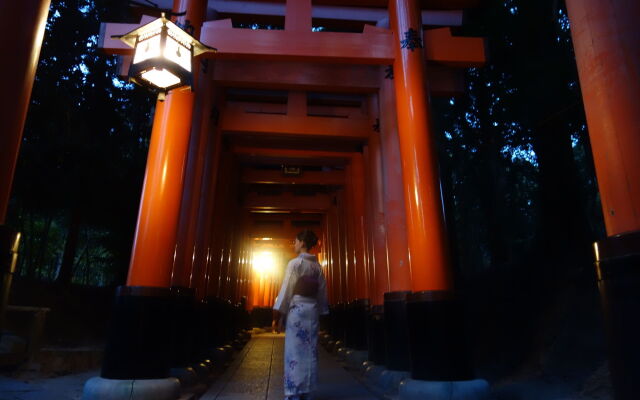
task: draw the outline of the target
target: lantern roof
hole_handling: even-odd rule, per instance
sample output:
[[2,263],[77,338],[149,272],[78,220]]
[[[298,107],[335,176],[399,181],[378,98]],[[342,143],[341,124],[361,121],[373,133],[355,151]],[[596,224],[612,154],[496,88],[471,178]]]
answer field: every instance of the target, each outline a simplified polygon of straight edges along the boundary
[[111,37],[120,40],[134,49],[136,43],[136,39],[140,36],[150,32],[160,31],[162,27],[166,26],[174,37],[181,42],[190,44],[193,48],[193,55],[194,57],[207,52],[216,52],[217,48],[210,47],[202,43],[187,33],[177,25],[165,17],[164,12],[161,17],[151,22],[122,35],[112,35]]

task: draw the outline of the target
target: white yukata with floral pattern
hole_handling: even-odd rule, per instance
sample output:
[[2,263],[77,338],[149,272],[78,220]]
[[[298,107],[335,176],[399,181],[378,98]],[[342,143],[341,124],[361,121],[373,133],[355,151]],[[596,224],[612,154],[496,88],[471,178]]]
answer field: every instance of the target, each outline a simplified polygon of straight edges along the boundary
[[[282,285],[273,308],[286,316],[284,367],[284,393],[286,398],[312,393],[316,386],[318,357],[317,352],[319,314],[328,314],[326,283],[316,256],[303,252],[299,256],[289,261]],[[298,278],[304,276],[318,277],[318,292],[316,298],[294,295],[293,291]]]

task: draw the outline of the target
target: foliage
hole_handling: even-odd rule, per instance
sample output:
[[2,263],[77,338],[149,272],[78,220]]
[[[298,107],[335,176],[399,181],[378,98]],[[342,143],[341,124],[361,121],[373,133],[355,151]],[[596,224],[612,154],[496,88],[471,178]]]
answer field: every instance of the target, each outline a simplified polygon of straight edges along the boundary
[[[536,2],[512,0],[491,0],[460,33],[486,37],[490,55],[488,64],[482,68],[472,68],[466,73],[467,89],[464,97],[433,101],[440,138],[441,166],[450,201],[449,211],[459,271],[462,275],[470,277],[488,269],[498,270],[528,267],[543,258],[565,257],[560,252],[572,254],[572,249],[585,255],[583,243],[570,243],[564,236],[562,249],[551,248],[541,237],[549,236],[552,229],[572,232],[583,222],[589,226],[585,241],[590,242],[603,235],[602,220],[593,170],[567,16],[561,2],[548,0]],[[578,210],[585,210],[584,214],[566,222],[557,220],[557,214],[571,215]],[[553,219],[553,228],[545,223]],[[570,149],[562,154],[561,148]],[[552,207],[556,214],[549,212]]]
[[[66,250],[73,273],[69,277],[73,282],[96,285],[112,284],[126,269],[139,197],[150,131],[153,100],[148,93],[124,82],[117,76],[118,58],[102,54],[97,47],[99,22],[106,17],[107,5],[114,12],[113,2],[78,0],[72,1],[52,0],[18,163],[9,220],[25,234],[19,268],[20,275],[49,280],[58,279]],[[68,246],[70,232],[74,232],[77,246]]]

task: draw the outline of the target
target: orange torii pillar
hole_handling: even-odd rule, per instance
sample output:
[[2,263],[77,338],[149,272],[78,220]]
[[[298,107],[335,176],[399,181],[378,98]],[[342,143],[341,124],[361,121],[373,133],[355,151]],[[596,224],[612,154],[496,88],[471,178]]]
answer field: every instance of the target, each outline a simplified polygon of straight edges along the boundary
[[[104,356],[101,378],[94,378],[85,385],[83,398],[111,398],[116,380],[127,380],[136,393],[145,393],[152,397],[157,393],[161,393],[163,398],[178,397],[180,385],[178,379],[170,377],[171,360],[170,356],[171,322],[167,312],[174,304],[170,297],[170,286],[188,146],[192,123],[194,93],[189,89],[177,89],[168,94],[165,101],[157,102],[137,225],[132,252],[131,262],[126,286],[119,287],[117,291],[111,329]],[[206,9],[206,0],[186,0],[174,2],[174,11],[188,10],[186,18],[195,26],[201,26]]]
[[247,283],[249,270],[250,266],[249,259],[249,244],[251,239],[246,233],[244,230],[243,241],[242,264],[241,270],[240,289],[240,297],[239,302],[244,304],[246,310],[246,303],[248,294],[248,290]]
[[332,211],[330,208],[325,214],[326,224],[326,237],[328,260],[328,265],[326,277],[327,281],[330,282],[328,288],[329,304],[332,308],[338,301],[337,299],[339,295],[339,283],[336,277],[336,271],[338,266],[335,242],[334,233]]
[[220,269],[222,257],[221,250],[223,236],[220,232],[224,208],[222,200],[226,194],[229,185],[225,175],[220,172],[225,170],[228,166],[228,158],[226,153],[219,150],[217,152],[219,156],[215,172],[216,180],[212,192],[213,195],[210,201],[211,207],[209,219],[210,223],[206,227],[206,246],[209,248],[206,260],[205,285],[204,296],[207,301],[218,296],[220,287]]
[[346,250],[345,252],[346,240],[346,236],[344,216],[344,189],[339,189],[336,194],[336,199],[335,204],[332,208],[333,228],[334,246],[338,268],[334,273],[336,282],[339,287],[337,290],[336,304],[345,304],[348,302],[347,269]]
[[205,179],[205,187],[207,187],[207,203],[201,213],[199,219],[201,226],[198,237],[203,243],[200,247],[203,251],[198,259],[198,253],[196,253],[196,260],[200,260],[204,272],[202,296],[205,302],[209,299],[218,295],[219,287],[220,261],[219,244],[222,236],[218,233],[220,226],[220,220],[225,207],[222,201],[228,188],[227,174],[221,173],[231,166],[227,151],[224,151],[218,110],[222,104],[223,100],[219,98],[212,110],[212,117],[216,126],[216,130],[212,152],[211,166],[205,170],[211,174]]
[[247,302],[248,298],[247,276],[248,270],[248,248],[249,238],[246,234],[243,227],[241,250],[239,265],[238,284],[238,299],[236,309],[234,310],[236,317],[237,324],[236,328],[240,330],[249,329],[250,325]]
[[[333,307],[334,321],[334,325],[337,331],[335,337],[336,341],[340,341],[344,347],[346,336],[346,327],[348,322],[346,316],[346,312],[348,304],[352,299],[351,293],[353,282],[350,283],[349,267],[351,267],[349,247],[348,216],[348,204],[347,187],[337,190],[336,197],[336,205],[334,209],[335,232],[336,244],[339,266],[337,273],[340,287],[340,295],[338,303]],[[346,185],[348,187],[349,183],[348,165],[345,169]]]
[[[331,300],[331,296],[333,288],[332,286],[333,282],[330,280],[332,264],[331,251],[331,245],[329,237],[328,214],[327,215],[328,210],[325,210],[320,221],[321,226],[319,229],[321,236],[319,249],[318,260],[321,266],[322,273],[325,279],[326,285],[328,306],[331,307],[332,303]],[[328,330],[330,325],[328,316],[321,316],[319,329],[326,332]]]
[[480,398],[488,393],[488,384],[481,380],[471,381],[473,374],[465,344],[461,313],[453,295],[452,271],[450,263],[434,134],[431,127],[429,103],[425,87],[426,80],[420,8],[418,0],[389,0],[390,19],[394,37],[395,58],[393,68],[402,166],[409,255],[411,259],[412,293],[407,299],[407,315],[411,353],[411,378],[400,387],[400,398],[413,399],[443,395],[443,386],[440,381],[456,381],[452,384],[465,386],[470,383],[468,398]]
[[640,29],[638,23],[640,19],[640,2],[632,0],[616,0],[605,2],[590,0],[566,0],[589,133],[607,233],[607,238],[595,244],[597,275],[604,311],[609,351],[609,363],[615,400],[637,399],[640,388],[640,346],[638,342],[640,335],[640,320],[636,317],[640,306],[640,279],[637,272],[640,262]]
[[223,266],[225,258],[225,245],[226,239],[225,224],[226,222],[225,217],[228,213],[226,209],[228,205],[226,201],[230,195],[230,188],[231,184],[229,174],[224,172],[232,169],[232,160],[228,151],[221,149],[219,164],[217,170],[217,181],[215,191],[215,198],[213,202],[213,212],[211,218],[212,223],[210,226],[209,241],[209,245],[211,249],[207,267],[207,280],[206,298],[212,301],[223,296],[222,283],[226,276],[223,270]]
[[[389,292],[389,273],[387,239],[387,229],[385,225],[384,194],[384,170],[381,137],[380,111],[378,96],[370,96],[370,114],[378,117],[377,122],[367,144],[364,148],[365,161],[367,172],[367,189],[369,226],[367,230],[371,237],[371,259],[370,273],[371,277],[370,288],[370,296],[372,305],[382,306],[384,301],[384,293]],[[390,110],[394,109],[394,103],[390,103]],[[397,181],[401,181],[400,173]],[[400,167],[396,171],[401,172]]]
[[0,116],[4,130],[0,136],[0,226],[4,224],[6,216],[17,159],[28,109],[50,4],[50,0],[29,0],[20,2],[8,1],[0,3],[0,30],[3,52],[8,57],[2,64],[1,69],[5,78],[5,95],[1,99]]
[[331,274],[331,266],[332,262],[331,257],[331,250],[328,220],[328,209],[327,212],[322,215],[321,229],[319,229],[318,236],[323,250],[321,259],[319,254],[319,261],[321,265],[322,272],[325,278],[327,293],[327,300],[330,306],[332,303],[332,293],[333,291],[332,282],[330,278]]
[[217,234],[221,236],[220,251],[219,285],[217,298],[209,297],[209,301],[218,305],[219,309],[216,315],[222,320],[217,323],[219,328],[216,347],[224,345],[233,341],[237,331],[233,314],[235,307],[233,303],[236,295],[238,274],[238,255],[241,244],[241,227],[243,221],[235,217],[240,211],[237,196],[239,183],[237,174],[228,171],[236,171],[234,157],[230,152],[225,149],[225,166],[219,170],[222,179],[220,183],[224,189],[219,204],[217,201],[215,206],[221,214],[215,222],[219,229]]
[[226,323],[231,306],[228,297],[231,292],[229,288],[229,271],[233,240],[236,230],[229,226],[229,214],[233,213],[230,202],[234,188],[234,179],[228,172],[232,169],[233,160],[227,149],[220,148],[219,163],[216,169],[217,175],[210,229],[209,238],[210,254],[207,265],[206,278],[207,285],[205,299],[208,316],[210,322],[208,333],[210,346],[215,347],[223,346],[227,340],[229,335]]
[[384,215],[387,243],[388,257],[389,288],[384,294],[384,326],[386,345],[386,353],[384,363],[387,369],[395,371],[410,371],[410,354],[408,325],[406,315],[406,296],[411,293],[411,266],[408,254],[406,219],[404,197],[404,189],[402,179],[402,159],[399,146],[394,82],[393,77],[393,67],[390,66],[381,71],[380,80],[379,102],[380,130],[383,171],[383,187]]
[[336,325],[335,312],[335,307],[340,301],[340,295],[339,264],[339,256],[338,245],[337,228],[336,205],[332,204],[325,216],[326,220],[327,234],[327,242],[329,258],[328,268],[326,277],[328,284],[328,291],[330,307],[329,324],[329,329],[330,333],[334,339],[336,338],[335,323]]
[[172,329],[171,367],[185,369],[200,362],[199,357],[204,358],[204,349],[195,348],[204,338],[195,338],[206,331],[204,324],[206,320],[202,314],[206,312],[200,301],[196,301],[196,282],[201,282],[201,276],[194,280],[194,274],[202,274],[202,269],[194,268],[197,227],[200,202],[204,200],[201,195],[206,157],[210,155],[209,143],[212,139],[210,111],[213,98],[213,90],[212,72],[206,63],[204,68],[196,68],[198,74],[194,83],[195,93],[194,108],[181,203],[181,208],[177,232],[174,261],[171,278],[171,289],[174,305],[171,311]]
[[246,309],[250,288],[249,283],[251,268],[250,250],[249,245],[251,238],[247,235],[245,235],[245,239],[243,257],[243,269],[241,287],[241,291],[242,295],[241,302],[244,302],[246,311]]
[[384,365],[386,361],[386,348],[384,320],[384,294],[389,291],[389,274],[386,230],[384,217],[383,186],[382,176],[383,172],[380,141],[379,132],[373,132],[369,139],[369,144],[365,148],[365,157],[367,161],[368,177],[369,218],[370,226],[368,230],[371,236],[373,251],[372,263],[370,270],[372,281],[370,296],[372,304],[370,308],[368,327],[368,359],[378,365]]
[[[220,155],[221,130],[218,126],[214,112],[212,115],[210,138],[207,142],[206,154],[204,163],[201,187],[199,193],[200,199],[198,203],[196,231],[194,249],[194,257],[189,286],[195,290],[196,301],[197,325],[196,345],[198,349],[206,350],[210,349],[214,335],[214,325],[211,320],[216,321],[216,308],[207,297],[208,280],[210,274],[214,274],[212,262],[212,249],[211,240],[214,221],[215,202],[218,177],[218,170]],[[216,103],[221,102],[218,97]]]
[[218,167],[220,156],[221,131],[215,119],[212,124],[216,125],[212,134],[214,136],[207,142],[207,149],[200,193],[200,198],[198,211],[195,244],[194,245],[194,258],[191,276],[191,280],[189,286],[195,289],[195,294],[198,301],[204,303],[207,295],[207,284],[209,268],[212,256],[211,239],[212,228],[214,223],[214,208],[215,204],[218,173]]
[[[228,298],[232,305],[235,307],[239,301],[240,297],[240,281],[241,273],[242,251],[243,236],[242,235],[242,219],[239,224],[235,224],[234,228],[233,239],[230,256],[231,262],[229,289],[230,289]],[[232,210],[230,210],[234,215],[238,215],[238,210]]]
[[[240,232],[239,231],[238,226],[234,226],[230,236],[229,251],[228,258],[229,256],[228,272],[228,276],[226,288],[226,295],[225,299],[230,302],[233,303],[235,299],[237,286],[236,285],[237,281],[238,263],[238,245],[240,240],[238,236]],[[235,214],[235,210],[231,209],[231,213]]]
[[0,3],[0,40],[5,58],[0,67],[4,80],[5,94],[2,98],[0,108],[0,119],[3,127],[0,136],[0,255],[0,279],[2,283],[0,298],[0,329],[2,329],[4,311],[8,303],[12,276],[15,270],[20,234],[8,226],[4,225],[8,207],[13,179],[32,89],[49,9],[50,0],[29,0],[27,1],[4,1]]
[[332,266],[330,272],[331,276],[328,278],[332,281],[331,304],[334,306],[343,301],[342,283],[340,273],[342,266],[341,260],[340,243],[339,228],[338,213],[336,204],[333,203],[327,214],[328,222],[330,246],[331,246],[331,258]]
[[361,225],[364,236],[363,240],[364,244],[365,272],[367,280],[367,289],[369,309],[374,300],[372,297],[375,293],[375,276],[374,263],[375,259],[373,242],[372,227],[372,213],[371,208],[372,188],[370,176],[368,145],[363,145],[361,156],[363,168],[363,213]]
[[346,168],[347,185],[346,190],[347,203],[346,215],[349,255],[348,285],[349,301],[346,308],[346,323],[345,342],[347,347],[357,351],[363,351],[367,349],[366,332],[366,319],[369,303],[368,293],[369,289],[368,278],[365,261],[366,238],[364,230],[365,203],[364,169],[362,153],[352,153],[350,163]]
[[207,67],[200,69],[196,85],[195,105],[194,109],[193,124],[190,137],[188,157],[186,167],[180,215],[172,276],[172,287],[193,288],[194,276],[194,265],[196,250],[196,241],[199,212],[201,202],[205,200],[201,194],[203,193],[206,159],[210,156],[209,143],[213,138],[211,130],[211,111],[214,89],[211,68],[207,62]]
[[246,295],[245,279],[246,275],[247,259],[247,244],[249,243],[250,239],[246,232],[250,224],[250,217],[248,213],[244,211],[242,219],[242,223],[239,231],[240,233],[239,251],[238,260],[238,274],[236,286],[236,302],[246,304],[246,300],[242,300]]
[[325,244],[325,252],[326,264],[323,268],[323,273],[325,277],[326,282],[328,299],[329,305],[333,305],[333,283],[331,279],[331,271],[333,263],[331,249],[332,251],[330,235],[329,228],[329,219],[328,210],[323,216],[322,242]]
[[225,214],[223,219],[224,223],[224,231],[223,256],[221,268],[221,284],[219,297],[226,303],[232,299],[233,295],[233,286],[232,281],[234,277],[233,264],[234,263],[233,252],[236,241],[236,234],[237,228],[234,219],[237,204],[235,204],[236,194],[236,181],[232,178],[230,185],[228,194],[224,200],[224,206],[222,209]]
[[347,296],[345,300],[347,304],[353,302],[358,298],[358,290],[356,276],[356,270],[355,231],[354,206],[352,182],[353,177],[351,164],[345,167],[346,186],[344,193],[344,208],[343,212],[345,231],[345,242],[344,249],[345,253]]
[[[235,182],[233,176],[229,176],[228,183],[228,189],[222,203],[223,205],[220,209],[223,213],[222,224],[220,233],[223,239],[221,249],[220,283],[218,296],[225,304],[229,301],[232,295],[232,287],[231,282],[233,274],[232,270],[233,266],[233,262],[232,255],[235,242],[235,234],[236,228],[233,222],[233,218],[235,210],[235,205],[233,202],[235,198]],[[233,167],[223,170],[227,175],[229,170],[234,171]],[[233,160],[230,156],[229,161],[229,165],[233,165]]]
[[355,253],[356,286],[357,290],[356,297],[357,300],[364,299],[368,305],[369,297],[369,281],[366,248],[367,250],[365,229],[366,223],[365,219],[366,213],[366,199],[365,194],[366,188],[364,164],[363,153],[356,152],[352,154],[350,167],[351,177],[351,190],[353,205],[353,212],[352,216],[354,225]]

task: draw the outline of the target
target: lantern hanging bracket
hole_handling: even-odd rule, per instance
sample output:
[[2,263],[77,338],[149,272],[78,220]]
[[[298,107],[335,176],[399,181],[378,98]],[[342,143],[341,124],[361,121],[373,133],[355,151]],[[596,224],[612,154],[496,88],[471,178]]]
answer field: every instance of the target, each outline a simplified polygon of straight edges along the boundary
[[148,0],[145,0],[145,3],[133,0],[129,0],[128,3],[139,7],[152,10],[159,11],[169,16],[182,16],[186,15],[186,11],[180,12],[174,12],[170,9],[165,9],[160,7],[155,3]]
[[143,26],[139,27],[132,31],[121,35],[112,35],[111,38],[118,39],[133,48],[135,48],[136,40],[141,31],[157,28],[164,26],[174,26],[181,31],[186,41],[190,42],[193,47],[193,56],[196,57],[203,53],[212,52],[217,52],[217,49],[206,45],[191,36],[174,23],[166,18],[164,12],[161,17]]

